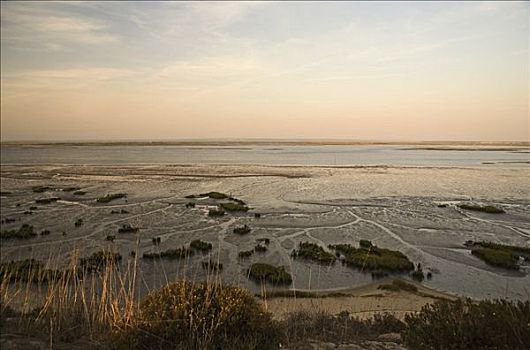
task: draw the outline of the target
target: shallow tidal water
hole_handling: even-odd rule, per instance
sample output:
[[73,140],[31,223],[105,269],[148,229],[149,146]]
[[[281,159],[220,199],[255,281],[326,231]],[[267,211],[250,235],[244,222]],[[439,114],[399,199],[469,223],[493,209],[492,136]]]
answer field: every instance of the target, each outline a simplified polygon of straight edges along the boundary
[[[1,217],[16,219],[14,223],[2,224],[1,230],[17,228],[24,223],[32,224],[38,232],[47,228],[52,234],[25,240],[3,241],[0,249],[2,261],[32,257],[64,265],[76,247],[83,257],[107,247],[120,251],[124,259],[122,263],[125,269],[130,251],[135,250],[137,254],[179,247],[195,239],[211,242],[214,248],[210,255],[196,255],[188,260],[140,260],[142,288],[146,291],[176,278],[201,279],[208,278],[200,263],[211,258],[223,263],[222,278],[227,282],[259,291],[261,287],[247,279],[246,270],[253,261],[286,266],[294,277],[293,288],[317,290],[339,290],[363,285],[372,282],[371,275],[340,265],[324,266],[290,258],[290,253],[300,241],[310,241],[325,246],[338,243],[358,244],[360,239],[368,239],[378,246],[399,250],[434,276],[423,283],[430,287],[473,298],[505,297],[522,300],[530,300],[530,269],[527,264],[517,273],[489,266],[472,255],[463,244],[466,240],[483,240],[530,247],[530,204],[529,167],[523,162],[504,166],[502,162],[523,161],[527,155],[523,153],[480,151],[408,151],[375,147],[359,151],[329,152],[327,146],[318,152],[289,149],[282,156],[279,150],[175,150],[171,148],[159,154],[156,148],[142,149],[120,149],[121,161],[99,149],[26,153],[6,152],[2,145],[1,191]],[[245,201],[253,209],[247,214],[227,215],[221,218],[208,218],[207,209],[217,203],[211,200],[198,200],[196,208],[187,208],[185,196],[210,191],[224,192]],[[499,215],[464,211],[454,205],[466,201],[501,206],[507,213]],[[237,252],[254,248],[257,238],[270,238],[268,252],[255,254],[250,259],[238,260]],[[97,196],[124,191],[128,197],[105,204],[96,203]],[[118,234],[117,229],[125,223],[141,228],[138,234]],[[249,235],[240,236],[232,233],[233,227],[248,224],[253,229]],[[35,198],[60,196],[58,203],[35,205]],[[83,197],[59,190],[69,186],[79,187],[88,193]],[[270,158],[281,164],[298,164],[298,166],[273,166],[259,152],[277,154]],[[31,187],[44,184],[58,190],[33,194]],[[110,214],[111,210],[127,209],[128,214]],[[152,237],[161,237],[161,246],[153,246]],[[85,224],[76,228],[73,223],[81,217]],[[413,156],[413,152],[434,152],[432,157],[424,154]],[[106,235],[117,235],[114,242],[105,241]],[[149,159],[149,164],[138,165],[139,159]],[[210,164],[206,155],[216,162],[229,165]],[[254,218],[253,212],[261,212],[261,219]],[[23,214],[36,205],[31,215]],[[337,164],[349,167],[334,167],[336,155]],[[439,203],[449,204],[444,208],[437,207]],[[237,152],[238,162],[232,159]]]

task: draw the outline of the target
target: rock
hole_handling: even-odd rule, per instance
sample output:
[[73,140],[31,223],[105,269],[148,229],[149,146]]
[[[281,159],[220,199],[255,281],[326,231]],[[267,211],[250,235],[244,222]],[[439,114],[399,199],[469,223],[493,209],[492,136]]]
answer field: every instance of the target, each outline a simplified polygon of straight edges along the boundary
[[401,335],[398,333],[385,333],[387,334],[382,334],[377,337],[378,342],[379,341],[386,342],[401,343]]

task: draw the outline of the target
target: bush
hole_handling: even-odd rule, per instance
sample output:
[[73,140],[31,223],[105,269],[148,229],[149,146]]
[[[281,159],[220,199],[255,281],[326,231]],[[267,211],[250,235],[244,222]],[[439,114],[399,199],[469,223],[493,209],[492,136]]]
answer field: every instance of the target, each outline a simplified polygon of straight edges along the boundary
[[257,282],[268,282],[274,284],[292,284],[292,279],[291,275],[287,272],[283,266],[277,267],[267,264],[263,263],[256,263],[251,265],[248,271],[249,278]]
[[[281,322],[280,326],[284,330],[286,345],[290,348],[298,348],[299,345],[306,343],[308,339],[316,340],[322,342],[345,343],[357,343],[362,340],[375,340],[379,335],[387,333],[397,333],[404,329],[405,324],[390,314],[376,314],[373,319],[361,320],[354,317],[345,312],[335,315],[323,312],[312,312],[302,311],[289,314],[285,320]],[[304,349],[312,347],[301,347]]]
[[254,249],[251,249],[253,250],[243,251],[239,252],[238,255],[239,258],[247,258],[253,255],[254,253]]
[[280,331],[271,317],[247,290],[228,286],[210,285],[205,283],[193,284],[186,282],[177,282],[150,293],[141,303],[138,327],[131,332],[135,344],[127,344],[134,348],[147,349],[253,349],[277,349],[280,341]]
[[219,206],[222,209],[229,212],[245,212],[249,210],[249,209],[250,208],[245,205],[238,203],[220,203]]
[[80,266],[84,269],[89,272],[97,272],[102,270],[108,265],[112,264],[116,264],[123,258],[119,253],[108,251],[99,251],[94,253],[88,257],[80,259]]
[[123,224],[118,230],[119,233],[135,233],[139,231],[139,228],[133,227],[129,224]]
[[144,259],[167,258],[168,259],[181,259],[185,258],[194,254],[194,250],[188,249],[181,247],[181,248],[171,249],[157,253],[144,253],[143,256]]
[[36,198],[35,203],[40,204],[50,204],[50,203],[58,201],[61,198],[55,197],[48,197],[50,198],[45,198],[37,199]]
[[210,209],[208,213],[208,216],[213,217],[217,217],[226,215],[224,214],[226,213],[222,210],[218,209]]
[[190,247],[191,249],[200,251],[205,252],[212,250],[212,244],[210,243],[199,240],[194,240],[190,243]]
[[250,226],[249,228],[246,224],[243,226],[234,228],[233,233],[241,235],[244,235],[250,233],[251,231]]
[[322,264],[333,264],[337,258],[332,254],[326,251],[320,246],[316,244],[308,242],[300,242],[299,245],[298,250],[294,250],[292,254],[293,258],[300,258],[308,260],[313,260],[318,262]]
[[499,350],[518,349],[527,349],[530,342],[530,301],[514,303],[502,300],[482,301],[475,303],[470,300],[457,300],[456,302],[442,301],[423,307],[420,313],[407,315],[405,319],[406,327],[402,334],[405,343],[412,349],[495,349]]
[[114,194],[108,194],[103,197],[100,197],[95,200],[99,203],[108,203],[116,199],[118,199],[123,198],[127,196],[125,193],[116,193]]
[[35,237],[38,234],[34,232],[34,230],[33,226],[27,224],[23,224],[18,230],[5,230],[0,232],[0,239],[2,240],[15,239],[27,239]]

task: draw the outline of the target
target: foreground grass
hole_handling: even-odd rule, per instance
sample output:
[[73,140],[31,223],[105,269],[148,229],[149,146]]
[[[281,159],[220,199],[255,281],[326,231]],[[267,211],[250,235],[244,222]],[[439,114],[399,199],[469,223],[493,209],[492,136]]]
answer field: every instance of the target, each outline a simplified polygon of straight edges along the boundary
[[[42,339],[53,348],[58,343],[63,343],[63,348],[76,348],[79,339],[86,339],[94,348],[117,349],[188,349],[196,350],[239,349],[278,349],[280,343],[292,349],[308,347],[308,340],[340,344],[376,340],[381,334],[400,333],[403,341],[409,349],[527,349],[530,342],[530,302],[486,301],[474,302],[469,300],[441,301],[424,307],[419,313],[406,315],[404,322],[388,314],[379,314],[368,320],[357,319],[345,311],[335,315],[322,312],[298,312],[290,314],[283,320],[275,320],[249,291],[241,288],[223,285],[215,275],[206,282],[193,283],[184,281],[172,282],[139,299],[136,288],[136,261],[132,260],[125,271],[118,270],[116,256],[111,251],[90,256],[90,265],[105,262],[98,271],[65,274],[34,287],[44,292],[45,297],[42,303],[21,313],[12,309],[10,304],[16,294],[24,295],[32,284],[12,282],[17,279],[3,278],[0,284],[0,326],[2,334],[15,334],[21,337]],[[74,271],[82,264],[74,257],[68,271]],[[293,297],[315,297],[311,293],[293,292]]]

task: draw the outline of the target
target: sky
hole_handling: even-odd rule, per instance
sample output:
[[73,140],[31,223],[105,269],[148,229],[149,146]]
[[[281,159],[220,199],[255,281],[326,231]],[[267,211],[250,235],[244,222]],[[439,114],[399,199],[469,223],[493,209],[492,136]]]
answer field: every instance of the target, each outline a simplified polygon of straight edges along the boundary
[[530,141],[529,90],[529,40],[530,4],[526,2],[115,2],[2,2],[1,8],[1,141],[30,140],[154,140],[220,138],[271,138],[294,139]]

